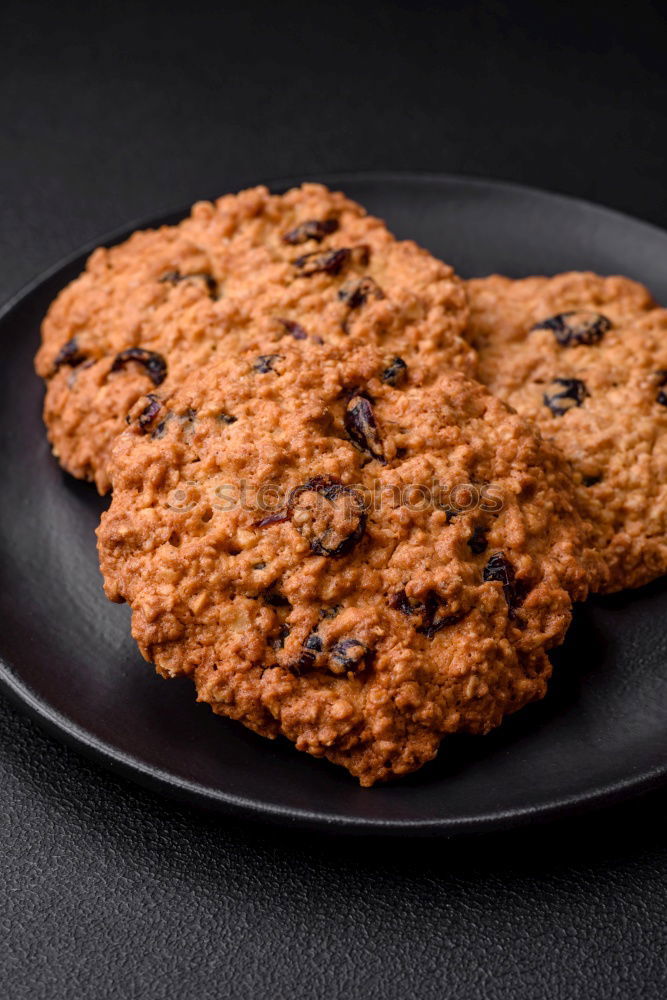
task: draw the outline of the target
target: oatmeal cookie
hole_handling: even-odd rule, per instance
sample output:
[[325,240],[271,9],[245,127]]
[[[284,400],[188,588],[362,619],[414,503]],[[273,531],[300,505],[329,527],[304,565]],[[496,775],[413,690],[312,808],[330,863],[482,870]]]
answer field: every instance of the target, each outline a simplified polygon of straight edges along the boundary
[[467,319],[464,290],[452,270],[412,242],[395,240],[382,222],[348,199],[317,184],[306,184],[281,196],[260,187],[198,204],[180,225],[139,232],[118,246],[94,251],[84,272],[57,297],[43,322],[43,343],[35,361],[38,373],[47,381],[45,419],[53,449],[63,466],[76,477],[94,480],[101,493],[109,488],[107,465],[110,448],[134,402],[154,386],[172,390],[190,370],[202,370],[216,353],[227,353],[269,341],[302,340],[348,345],[370,341],[392,357],[404,358],[426,380],[441,367],[473,372],[474,354],[460,335]]
[[498,275],[467,282],[471,310],[470,339],[480,354],[479,371],[481,381],[522,415],[532,418],[573,464],[581,504],[598,526],[598,544],[609,566],[609,579],[602,589],[613,591],[646,583],[667,572],[667,325],[667,310],[657,307],[645,287],[624,277],[601,277],[591,273],[567,273],[552,278],[536,277],[513,281]]
[[274,345],[216,362],[169,395],[161,385],[135,405],[128,430],[117,439],[112,461],[113,499],[97,533],[107,596],[132,605],[134,635],[143,654],[163,676],[192,675],[200,701],[266,736],[286,735],[299,749],[345,766],[364,785],[412,772],[434,756],[444,735],[458,731],[486,733],[507,714],[544,695],[551,668],[545,650],[561,642],[571,617],[571,599],[583,599],[599,562],[588,541],[589,528],[573,506],[570,474],[558,451],[481,385],[453,372],[423,386],[408,362],[391,361],[369,344],[353,351],[303,342]]

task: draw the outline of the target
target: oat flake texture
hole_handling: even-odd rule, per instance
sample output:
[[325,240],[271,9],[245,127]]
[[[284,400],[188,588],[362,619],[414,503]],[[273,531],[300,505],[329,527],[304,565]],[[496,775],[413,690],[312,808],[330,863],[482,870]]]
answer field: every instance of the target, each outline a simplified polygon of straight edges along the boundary
[[624,277],[601,277],[591,273],[566,273],[552,278],[536,277],[515,281],[496,275],[467,282],[471,311],[469,338],[479,353],[479,378],[495,393],[523,415],[535,421],[545,437],[554,442],[571,463],[577,483],[578,503],[597,526],[597,543],[610,571],[601,589],[612,591],[644,584],[667,572],[667,310],[657,307],[645,287]]
[[374,342],[386,355],[388,365],[397,354],[411,365],[414,377],[427,381],[441,367],[474,372],[474,353],[460,336],[467,319],[465,292],[453,270],[410,241],[396,241],[381,221],[366,214],[361,206],[320,185],[306,184],[279,197],[260,187],[198,204],[180,225],[138,232],[117,247],[97,249],[89,259],[85,272],[58,295],[43,323],[43,342],[36,359],[37,372],[46,380],[45,420],[53,450],[64,468],[77,477],[94,481],[101,493],[109,489],[107,466],[111,447],[135,401],[160,381],[168,391],[178,386],[189,371],[203,371],[215,357],[255,345],[305,339],[349,346]]
[[590,528],[576,510],[568,464],[524,419],[467,377],[452,371],[424,383],[409,358],[397,386],[386,380],[386,352],[369,344],[351,347],[283,339],[207,365],[172,392],[166,381],[135,403],[128,429],[117,439],[111,465],[114,498],[98,529],[100,558],[108,597],[131,604],[134,635],[144,656],[165,676],[191,675],[200,701],[270,738],[283,734],[301,750],[345,766],[364,786],[411,772],[433,758],[444,735],[455,732],[486,733],[507,714],[544,695],[550,671],[546,650],[561,642],[570,620],[572,601],[585,598],[589,580],[605,572],[590,545]]

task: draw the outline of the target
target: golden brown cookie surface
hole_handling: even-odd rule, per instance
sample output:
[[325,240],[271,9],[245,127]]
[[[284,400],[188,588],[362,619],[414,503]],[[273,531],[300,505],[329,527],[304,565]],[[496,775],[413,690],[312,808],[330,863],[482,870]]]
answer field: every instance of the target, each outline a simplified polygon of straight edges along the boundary
[[189,371],[202,369],[217,352],[232,352],[260,343],[307,339],[344,346],[367,341],[376,343],[391,358],[408,354],[415,376],[420,366],[425,380],[442,366],[473,372],[474,354],[460,336],[467,318],[464,289],[452,270],[410,241],[396,242],[381,221],[367,215],[361,206],[319,185],[307,184],[280,197],[260,187],[194,206],[191,215],[178,226],[136,233],[122,245],[93,252],[85,272],[57,297],[43,323],[43,343],[36,360],[37,371],[47,380],[45,419],[54,451],[65,468],[80,478],[93,479],[102,493],[109,488],[106,466],[111,446],[134,402],[152,387],[174,388]]
[[544,436],[553,440],[571,462],[579,481],[578,491],[584,508],[590,509],[599,531],[599,545],[609,565],[610,577],[605,589],[616,590],[645,583],[667,571],[667,390],[667,311],[656,307],[645,287],[622,277],[603,278],[590,273],[569,273],[550,278],[537,277],[516,281],[497,276],[467,282],[471,310],[470,341],[479,351],[479,377],[492,391],[522,414],[536,420]]
[[384,354],[368,346],[355,351],[288,343],[216,362],[168,397],[157,391],[136,404],[129,429],[117,439],[113,462],[113,502],[99,529],[99,548],[107,595],[131,603],[134,634],[144,655],[165,675],[192,674],[200,699],[265,736],[286,735],[300,749],[343,765],[365,785],[412,771],[433,757],[443,736],[454,731],[487,732],[509,712],[544,694],[550,667],[545,650],[561,641],[570,619],[571,599],[583,599],[595,567],[584,525],[572,505],[570,477],[558,453],[481,386],[458,374],[444,375],[424,388],[408,369],[387,369]]

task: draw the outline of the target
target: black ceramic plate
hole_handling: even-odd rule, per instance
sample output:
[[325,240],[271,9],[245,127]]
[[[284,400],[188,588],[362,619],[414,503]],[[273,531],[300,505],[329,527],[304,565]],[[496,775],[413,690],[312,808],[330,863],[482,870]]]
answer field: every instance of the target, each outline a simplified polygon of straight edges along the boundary
[[[484,738],[456,737],[446,741],[437,760],[401,784],[364,791],[341,769],[296,752],[286,741],[267,741],[195,704],[189,681],[161,681],[140,658],[129,636],[127,609],[109,604],[103,597],[93,534],[103,504],[91,487],[66,477],[51,458],[40,418],[42,389],[31,368],[41,318],[54,295],[82,269],[86,254],[80,254],[21,294],[0,316],[0,461],[0,677],[4,688],[61,737],[138,780],[199,804],[300,825],[372,833],[449,833],[512,825],[577,810],[651,787],[667,776],[667,586],[660,582],[642,590],[592,601],[579,609],[565,647],[555,654],[556,673],[549,698],[509,719],[501,729]],[[576,200],[507,185],[444,177],[350,175],[326,179],[384,218],[398,236],[415,238],[466,276],[498,271],[514,276],[590,268],[603,273],[621,272],[646,282],[659,300],[667,302],[667,234],[645,224]]]

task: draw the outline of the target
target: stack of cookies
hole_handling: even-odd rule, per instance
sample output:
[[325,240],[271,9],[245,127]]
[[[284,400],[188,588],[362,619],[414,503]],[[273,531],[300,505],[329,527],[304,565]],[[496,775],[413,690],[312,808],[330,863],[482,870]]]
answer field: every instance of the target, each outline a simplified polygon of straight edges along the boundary
[[564,641],[574,600],[648,582],[667,569],[667,310],[658,309],[645,288],[625,278],[580,273],[515,281],[497,276],[465,282],[414,242],[394,240],[383,223],[340,194],[310,183],[278,197],[261,187],[198,205],[181,225],[136,233],[122,245],[94,251],[83,274],[59,295],[45,319],[36,369],[46,382],[45,420],[54,452],[65,469],[113,496],[97,535],[107,596],[132,607],[132,631],[142,653],[166,677],[190,675],[200,700],[265,736],[285,735],[299,749],[342,765],[366,786],[412,772],[434,757],[445,734],[487,732],[509,713],[544,695],[551,668],[546,651]]

